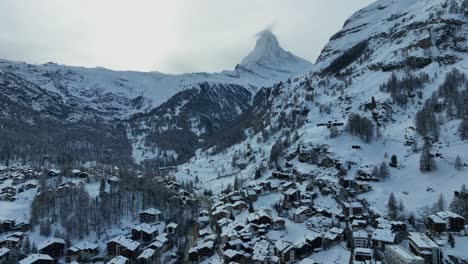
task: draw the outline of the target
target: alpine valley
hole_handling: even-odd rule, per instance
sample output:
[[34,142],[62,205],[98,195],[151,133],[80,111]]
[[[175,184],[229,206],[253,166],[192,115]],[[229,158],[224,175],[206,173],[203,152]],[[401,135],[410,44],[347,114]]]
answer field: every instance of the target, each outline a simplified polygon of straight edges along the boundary
[[331,37],[315,62],[309,62],[283,49],[275,35],[269,29],[259,33],[254,49],[234,69],[215,73],[166,74],[158,72],[114,71],[102,68],[81,68],[49,63],[38,65],[0,59],[0,263],[211,263],[389,263],[468,263],[468,78],[468,0],[378,0],[348,18],[342,29]]

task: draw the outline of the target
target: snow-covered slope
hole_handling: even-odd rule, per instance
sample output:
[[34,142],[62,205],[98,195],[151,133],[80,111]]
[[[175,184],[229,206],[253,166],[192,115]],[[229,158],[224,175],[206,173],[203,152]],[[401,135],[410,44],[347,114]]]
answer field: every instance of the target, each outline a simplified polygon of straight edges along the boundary
[[[119,145],[125,146],[126,152],[128,144],[132,144],[132,157],[138,162],[160,158],[165,155],[165,160],[186,160],[187,155],[191,157],[194,148],[202,146],[208,137],[214,134],[217,129],[236,118],[250,107],[253,94],[262,87],[270,86],[279,81],[283,81],[309,70],[311,64],[283,50],[272,32],[261,36],[252,54],[257,54],[255,60],[264,64],[255,64],[251,54],[246,60],[248,63],[234,70],[217,73],[192,73],[177,75],[149,72],[114,71],[101,68],[90,68],[74,67],[50,63],[39,65],[0,60],[0,102],[3,106],[0,112],[3,125],[1,133],[13,144],[35,149],[50,149],[55,155],[58,151],[41,138],[31,138],[31,135],[51,134],[50,129],[54,127],[62,127],[53,131],[63,134],[81,133],[82,137],[74,144],[64,144],[72,147],[74,152],[83,147],[91,151],[96,142],[90,143],[89,132],[81,129],[92,127],[91,131],[104,135],[109,141],[103,144],[107,150],[114,149]],[[116,134],[121,141],[122,132],[127,133],[127,140],[121,144],[112,139]],[[185,135],[183,140],[170,140],[162,135]],[[15,136],[17,129],[31,133],[27,137]],[[32,142],[45,142],[46,146],[31,146]],[[67,139],[61,136],[59,142],[64,143]],[[95,149],[103,159],[103,151]],[[14,153],[14,159],[24,154]],[[54,141],[54,135],[50,135],[50,141]],[[28,138],[31,142],[26,142],[21,138]]]
[[[460,137],[459,127],[462,118],[466,117],[468,101],[466,94],[467,82],[461,78],[454,82],[454,69],[464,73],[468,66],[468,2],[459,0],[380,0],[359,11],[347,20],[342,30],[333,36],[323,50],[314,69],[310,73],[295,79],[290,83],[283,83],[264,90],[263,98],[249,114],[225,131],[245,131],[245,136],[221,152],[201,151],[189,162],[180,167],[178,175],[182,179],[189,179],[197,175],[213,190],[232,181],[234,174],[242,178],[253,179],[256,170],[261,167],[265,178],[274,170],[305,173],[337,183],[342,179],[353,179],[361,172],[371,173],[374,166],[379,166],[382,162],[389,164],[391,155],[397,155],[398,166],[390,169],[390,177],[378,183],[371,183],[373,190],[358,197],[368,199],[375,212],[386,213],[385,204],[391,192],[406,205],[407,212],[420,213],[419,209],[432,204],[442,192],[448,201],[461,184],[467,183],[466,170],[456,170],[453,165],[458,154],[464,161],[468,160],[468,142]],[[415,117],[424,107],[439,125],[440,135],[432,138],[432,149],[437,169],[424,173],[419,170],[419,162],[425,138],[415,130]],[[357,136],[350,135],[345,129],[350,113],[355,113],[367,118],[373,125],[372,140],[367,144]],[[302,155],[308,156],[311,150],[311,155],[320,159],[298,159]],[[440,86],[449,87],[454,93],[447,95]],[[316,153],[317,146],[325,151]]]
[[109,118],[125,118],[137,113],[148,111],[162,104],[178,92],[195,87],[200,83],[221,84],[233,84],[242,86],[252,92],[263,86],[269,86],[277,82],[308,71],[312,64],[285,51],[280,47],[277,38],[269,31],[259,37],[256,47],[237,69],[230,71],[224,71],[220,73],[190,73],[177,75],[152,72],[114,71],[102,68],[92,68],[74,67],[50,63],[39,65],[0,60],[0,70],[6,73],[12,73],[40,87],[49,92],[54,93],[63,98],[64,104],[83,104],[93,109],[107,114]]

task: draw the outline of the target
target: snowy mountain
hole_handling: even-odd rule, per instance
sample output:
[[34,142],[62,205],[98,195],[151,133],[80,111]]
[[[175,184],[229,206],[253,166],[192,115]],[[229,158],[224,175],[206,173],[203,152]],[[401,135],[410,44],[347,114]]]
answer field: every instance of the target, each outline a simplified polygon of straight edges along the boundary
[[[177,75],[149,72],[114,71],[101,68],[87,68],[66,66],[53,63],[38,65],[0,60],[0,73],[3,80],[1,92],[5,99],[2,114],[5,124],[10,124],[10,128],[2,130],[13,144],[19,140],[9,132],[21,128],[25,131],[32,131],[41,124],[52,122],[56,125],[62,123],[67,127],[92,126],[97,131],[104,127],[118,135],[129,133],[125,148],[132,143],[132,158],[139,162],[149,159],[159,159],[167,153],[173,153],[167,160],[180,162],[193,155],[195,149],[203,145],[207,138],[226,123],[231,121],[250,107],[253,94],[259,89],[308,71],[311,64],[283,50],[274,35],[270,32],[259,37],[256,48],[245,60],[246,64],[238,67],[234,70],[217,73],[193,73]],[[161,141],[162,133],[171,133],[186,134],[185,146],[180,147],[176,141],[154,144]],[[81,138],[78,145],[70,146],[69,151],[75,152],[85,146],[91,146],[95,144],[94,140]],[[19,117],[15,114],[19,103],[24,111],[32,111],[32,113]],[[25,123],[19,121],[30,118],[29,122]],[[112,145],[119,143],[112,140]],[[266,67],[270,62],[272,67]],[[39,118],[33,119],[33,114]]]
[[[180,166],[178,175],[180,179],[190,179],[196,175],[214,190],[230,182],[235,175],[251,182],[259,170],[267,178],[275,169],[290,173],[312,173],[315,177],[335,184],[338,192],[338,183],[344,180],[354,180],[364,175],[369,175],[384,162],[388,168],[394,154],[398,163],[389,169],[390,177],[377,183],[370,183],[373,191],[359,195],[358,199],[367,199],[372,209],[385,215],[387,200],[391,192],[405,204],[407,212],[421,213],[434,202],[441,193],[449,201],[462,183],[468,183],[465,172],[453,167],[457,156],[466,161],[468,157],[467,141],[465,136],[468,108],[466,72],[467,67],[468,3],[464,1],[418,0],[381,0],[359,11],[347,20],[342,30],[335,34],[324,48],[313,70],[305,75],[260,91],[256,96],[257,102],[250,111],[224,130],[226,138],[243,131],[243,135],[228,143],[219,140],[216,144],[223,147],[223,151],[211,149],[199,153],[187,163]],[[424,167],[424,156],[432,157],[428,171]]]
[[313,64],[301,58],[296,56],[280,47],[278,40],[274,34],[271,31],[267,30],[259,33],[257,41],[254,50],[246,57],[242,60],[241,64],[236,66],[236,71],[240,73],[244,71],[258,75],[265,79],[281,80],[281,79],[285,80],[291,76],[310,71],[313,66]]

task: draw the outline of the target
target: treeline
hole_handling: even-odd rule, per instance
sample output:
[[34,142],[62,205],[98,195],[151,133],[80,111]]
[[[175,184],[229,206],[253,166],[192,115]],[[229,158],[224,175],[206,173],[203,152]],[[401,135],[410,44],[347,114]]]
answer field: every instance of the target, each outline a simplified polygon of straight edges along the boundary
[[344,129],[352,135],[357,136],[366,143],[370,143],[374,137],[374,132],[375,128],[374,125],[371,120],[366,117],[360,115],[355,113],[351,113],[348,119],[348,121]]
[[[408,73],[403,77],[400,80],[394,72],[387,82],[380,86],[380,90],[386,92],[390,94],[393,100],[398,106],[405,107],[409,102],[410,98],[414,98],[416,95],[415,93],[422,88],[424,84],[430,81],[429,75],[425,73],[420,73],[419,75],[415,75]],[[421,97],[421,94],[418,95]]]
[[366,51],[368,46],[367,41],[361,41],[349,49],[345,51],[338,57],[331,62],[329,66],[328,66],[321,71],[322,75],[339,75],[340,71],[344,69],[350,65],[362,56]]
[[[66,239],[80,239],[92,232],[96,232],[98,238],[110,228],[118,226],[123,218],[134,218],[141,210],[152,207],[157,208],[163,213],[164,219],[173,221],[184,226],[198,209],[196,204],[185,204],[170,190],[163,184],[158,184],[150,177],[137,177],[130,171],[123,170],[120,174],[120,181],[109,186],[103,178],[100,183],[99,193],[95,198],[91,197],[83,185],[76,186],[63,190],[56,188],[62,180],[49,180],[41,179],[38,193],[35,197],[31,206],[31,226],[38,226],[41,234],[45,236],[52,235]],[[58,224],[63,227],[63,233],[57,229],[53,232],[53,226]]]
[[439,136],[440,125],[440,121],[437,117],[437,113],[446,113],[446,115],[449,120],[458,119],[462,119],[462,121],[459,129],[461,138],[466,140],[468,131],[467,118],[468,120],[468,83],[465,74],[455,69],[446,74],[446,76],[444,81],[430,99],[428,99],[421,110],[417,113],[415,118],[416,130],[421,136],[430,136],[436,138]]

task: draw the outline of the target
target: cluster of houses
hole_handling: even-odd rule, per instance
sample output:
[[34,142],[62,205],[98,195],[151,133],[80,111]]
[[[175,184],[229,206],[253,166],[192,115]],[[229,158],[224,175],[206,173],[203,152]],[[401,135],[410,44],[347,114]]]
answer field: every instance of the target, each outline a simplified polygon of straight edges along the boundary
[[16,196],[17,194],[27,190],[32,189],[37,187],[37,183],[35,181],[31,181],[38,177],[39,173],[31,169],[13,168],[2,168],[0,171],[0,186],[2,186],[0,189],[0,201],[8,201],[12,202],[16,200]]
[[[106,249],[105,258],[101,257],[99,247],[97,244],[87,241],[82,241],[67,248],[67,244],[64,239],[53,237],[49,238],[37,246],[37,253],[30,255],[18,262],[22,264],[41,264],[56,263],[63,258],[68,263],[79,263],[97,261],[104,261],[104,259],[109,259],[109,263],[126,263],[157,264],[161,263],[161,256],[173,246],[178,225],[173,223],[165,224],[161,222],[161,212],[153,207],[144,211],[139,214],[140,223],[131,228],[131,232],[126,236],[120,235],[111,239],[106,242]],[[8,235],[0,240],[0,263],[7,263],[10,253],[18,251],[25,236],[24,232],[15,232]]]
[[[366,200],[356,200],[354,195],[348,196],[345,201],[340,200],[338,193],[344,187],[351,195],[372,190],[369,182],[377,180],[361,172],[359,180],[341,180],[337,183],[323,180],[311,180],[305,189],[301,176],[284,173],[274,173],[270,179],[261,181],[237,191],[225,191],[210,199],[210,206],[201,210],[198,219],[199,229],[196,241],[189,250],[189,263],[199,263],[216,254],[223,257],[224,263],[299,263],[303,258],[313,259],[313,254],[335,246],[346,247],[350,254],[350,263],[361,264],[409,264],[442,263],[441,245],[435,242],[428,234],[417,232],[409,232],[405,222],[390,220],[380,216],[368,208]],[[465,229],[465,220],[460,216],[451,212],[440,212],[428,217],[426,225],[429,233],[460,232]],[[272,231],[282,231],[286,234],[292,225],[302,225],[304,236],[289,240],[268,235]],[[255,208],[254,204],[261,197],[274,193],[282,193],[282,200],[270,208]],[[320,196],[332,197],[340,211],[319,207],[314,201]]]

